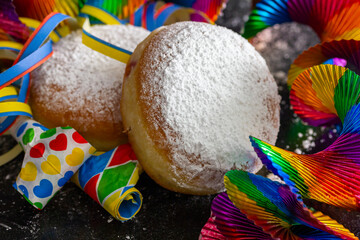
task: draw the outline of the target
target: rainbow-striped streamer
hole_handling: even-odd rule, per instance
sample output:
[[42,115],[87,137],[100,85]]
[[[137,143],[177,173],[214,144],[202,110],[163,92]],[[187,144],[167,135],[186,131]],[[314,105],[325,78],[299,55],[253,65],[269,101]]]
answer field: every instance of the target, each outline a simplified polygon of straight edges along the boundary
[[[303,203],[297,200],[297,196],[291,192],[288,186],[270,180],[266,178],[243,171],[237,171],[233,170],[225,174],[225,185],[229,198],[238,209],[249,219],[256,225],[261,228],[273,238],[278,239],[359,239],[342,225],[320,212],[308,209]],[[250,239],[248,238],[237,238],[240,239]]]
[[[298,56],[291,66],[288,75],[288,84],[290,87],[298,75],[310,67],[323,63],[327,63],[334,64],[341,66],[346,66],[343,64],[348,64],[352,65],[355,69],[357,73],[360,73],[360,42],[356,40],[334,40],[336,41],[324,42],[316,45],[308,49]],[[342,62],[338,60],[334,62],[324,62],[334,58],[339,58],[343,60]]]
[[342,123],[342,130],[339,137],[334,143],[324,150],[315,154],[303,155],[298,154],[278,148],[253,137],[249,137],[254,148],[264,164],[275,174],[279,175],[290,187],[292,191],[304,198],[309,198],[348,209],[360,210],[360,158],[359,154],[360,138],[360,106],[359,102],[360,90],[360,77],[353,72],[345,68],[333,65],[320,65],[309,69],[298,76],[294,82],[290,93],[291,101],[295,112],[305,121],[314,125],[322,125],[338,121]]
[[227,193],[221,193],[213,200],[211,208],[211,216],[201,231],[200,238],[204,240],[217,239],[255,239],[272,240],[273,238],[268,234],[263,231],[261,227],[257,226],[242,213],[238,208],[233,205],[228,196]]
[[71,180],[74,182],[91,197],[108,211],[113,216],[117,219],[123,221],[128,220],[137,214],[141,207],[142,203],[142,196],[138,190],[134,187],[138,180],[142,170],[132,149],[128,143],[120,146],[99,156],[94,156],[87,160],[85,163],[74,176]]
[[263,0],[256,4],[256,8],[252,12],[248,21],[245,25],[244,37],[249,38],[254,36],[259,32],[268,27],[274,25],[292,21],[304,24],[310,26],[317,34],[322,42],[332,40],[351,39],[360,40],[360,22],[357,20],[360,13],[360,2],[357,0]]
[[14,40],[20,42],[25,42],[29,35],[29,31],[25,25],[20,22],[17,14],[15,10],[14,6],[11,1],[5,0],[0,0],[0,40]]

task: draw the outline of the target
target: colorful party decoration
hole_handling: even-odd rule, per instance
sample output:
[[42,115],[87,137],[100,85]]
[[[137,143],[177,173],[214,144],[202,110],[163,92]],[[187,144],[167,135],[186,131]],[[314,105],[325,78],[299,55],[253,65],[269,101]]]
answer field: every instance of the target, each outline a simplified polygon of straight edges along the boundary
[[[243,171],[238,171],[234,170],[226,173],[224,181],[229,198],[238,209],[249,219],[256,225],[260,227],[274,239],[359,239],[347,229],[334,220],[318,211],[314,211],[308,208],[300,201],[298,201],[297,195],[291,192],[288,186],[277,182],[272,181],[266,178]],[[237,239],[253,239],[255,238],[243,238]],[[272,239],[268,237],[264,239]]]
[[67,15],[71,17],[76,17],[79,13],[79,8],[83,5],[82,1],[74,0],[29,0],[25,1],[21,0],[13,0],[13,4],[14,4],[16,8],[16,12],[18,13],[20,17],[25,17],[38,20],[39,21],[43,21],[50,13],[55,12],[61,13]]
[[142,5],[147,1],[145,0],[87,0],[85,5],[88,5],[93,6],[106,11],[111,14],[119,18],[120,19],[127,19]]
[[78,172],[72,179],[76,184],[98,203],[104,207],[109,213],[117,219],[123,221],[128,220],[137,214],[142,204],[142,197],[139,191],[134,187],[138,180],[142,170],[132,149],[128,143],[120,146],[99,156],[93,156],[86,161],[84,165],[80,168]]
[[140,26],[149,30],[152,31],[159,27],[173,23],[181,21],[192,21],[212,23],[214,22],[203,12],[192,8],[183,7],[179,5],[172,3],[167,3],[160,1],[155,2],[148,2],[140,7],[138,9],[135,13],[130,16],[130,24],[136,26]]
[[10,0],[0,0],[0,40],[13,40],[24,43],[23,42],[29,37],[29,31],[25,25],[20,22],[17,14],[15,10],[14,6]]
[[84,140],[80,142],[74,139],[74,135],[78,138],[78,133],[73,129],[68,127],[64,128],[59,127],[54,129],[47,130],[37,122],[30,120],[21,119],[16,127],[12,131],[12,135],[24,149],[25,155],[21,170],[13,186],[36,208],[42,209],[55,194],[72,176],[91,155],[95,151],[90,144]]
[[346,68],[333,65],[318,65],[307,70],[300,74],[293,84],[290,93],[290,102],[293,107],[295,113],[304,121],[314,126],[319,126],[343,122],[347,113],[357,102],[360,89],[358,85],[360,80],[358,75],[354,72]]
[[[318,65],[322,63],[334,64],[340,66],[344,66],[348,64],[352,65],[355,69],[356,73],[360,73],[360,42],[356,40],[341,40],[337,41],[324,42],[316,45],[312,47],[305,51],[297,57],[291,66],[288,75],[288,85],[291,86],[293,82],[300,73],[311,67]],[[336,59],[331,62],[325,62],[331,59]]]
[[281,177],[290,187],[292,191],[304,198],[309,198],[348,209],[359,210],[360,174],[359,166],[360,126],[359,122],[360,116],[360,106],[359,102],[360,90],[360,80],[358,75],[348,69],[333,65],[320,65],[309,69],[298,76],[294,82],[290,93],[295,112],[305,121],[314,125],[321,125],[336,122],[342,122],[342,128],[339,138],[331,145],[319,153],[307,155],[302,155],[281,149],[253,137],[250,138],[255,150],[262,161],[273,173]]
[[227,0],[172,0],[171,2],[188,8],[192,8],[199,11],[204,12],[213,22],[217,20],[218,16],[220,15],[222,11],[225,7],[226,6]]
[[211,208],[211,216],[201,231],[200,239],[255,239],[272,240],[273,238],[268,234],[263,231],[261,227],[257,226],[242,213],[230,200],[227,193],[221,193],[213,200]]
[[[29,92],[28,89],[30,82],[30,72],[39,66],[52,55],[52,46],[51,41],[46,41],[49,35],[58,24],[63,21],[69,19],[69,16],[58,13],[52,13],[44,19],[44,20],[28,39],[21,50],[9,43],[4,44],[1,48],[13,50],[19,53],[12,66],[0,74],[0,99],[9,98],[9,92],[5,89],[12,88],[11,83],[19,88],[19,93],[15,95],[17,99],[13,101],[0,102],[0,117],[6,117],[4,121],[0,125],[0,135],[5,133],[14,123],[17,116],[25,116],[32,117],[31,108],[26,104]],[[19,82],[18,80],[22,78]]]
[[251,38],[264,29],[274,25],[289,22],[296,22],[310,26],[317,34],[322,42],[333,40],[339,40],[344,39],[348,40],[352,39],[356,40],[360,39],[360,23],[357,19],[360,13],[360,2],[356,0],[271,0],[263,0],[256,4],[256,8],[252,12],[247,22],[246,22],[243,36],[246,38]]

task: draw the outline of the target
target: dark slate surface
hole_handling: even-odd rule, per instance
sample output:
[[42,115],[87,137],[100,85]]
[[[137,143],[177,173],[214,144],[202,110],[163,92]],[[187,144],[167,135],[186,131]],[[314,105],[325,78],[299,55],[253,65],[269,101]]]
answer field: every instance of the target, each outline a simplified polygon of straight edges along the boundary
[[[171,192],[164,189],[155,184],[146,174],[142,175],[137,187],[144,196],[143,208],[133,220],[124,223],[118,222],[89,197],[74,185],[69,183],[62,189],[42,211],[38,211],[27,203],[11,186],[20,170],[22,155],[15,160],[0,168],[0,239],[197,239],[200,231],[210,214],[210,205],[214,196],[189,196]],[[263,31],[252,42],[266,60],[279,85],[279,91],[283,99],[281,106],[281,128],[277,145],[292,150],[305,153],[315,152],[325,147],[336,137],[336,131],[311,128],[301,125],[293,115],[289,107],[288,92],[285,84],[286,80],[286,73],[293,59],[305,49],[317,43],[318,39],[310,29],[294,24],[286,24]],[[223,15],[218,21],[219,24],[240,32],[244,22],[247,18],[251,5],[249,0],[230,0],[228,6]],[[360,214],[356,212],[349,212],[309,200],[309,204],[328,214],[342,223],[359,236],[360,230]],[[10,137],[0,137],[0,144],[2,153],[14,143]]]

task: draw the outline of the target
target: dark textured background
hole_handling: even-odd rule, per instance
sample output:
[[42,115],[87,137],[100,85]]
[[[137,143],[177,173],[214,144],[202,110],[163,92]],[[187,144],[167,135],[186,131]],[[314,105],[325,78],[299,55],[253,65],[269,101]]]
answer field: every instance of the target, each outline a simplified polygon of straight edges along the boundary
[[[197,239],[200,231],[210,214],[210,204],[214,196],[189,196],[170,192],[156,185],[146,174],[142,175],[137,187],[144,196],[143,208],[133,220],[124,223],[118,222],[89,197],[74,185],[69,183],[62,189],[42,211],[38,211],[27,203],[11,186],[20,170],[22,155],[15,160],[0,168],[0,239]],[[336,136],[337,132],[327,129],[317,129],[304,126],[294,117],[289,107],[288,94],[286,86],[286,74],[292,61],[305,49],[317,43],[317,37],[309,28],[293,24],[284,24],[261,32],[252,42],[265,59],[279,86],[279,91],[283,99],[281,106],[281,128],[278,139],[277,145],[284,148],[305,153],[315,152],[327,146]],[[227,8],[217,23],[235,31],[240,32],[248,16],[251,4],[249,0],[230,0]],[[360,230],[360,214],[355,212],[349,212],[322,204],[310,200],[309,204],[323,211],[339,221],[359,236]],[[10,137],[0,137],[0,144],[2,152],[14,143]]]

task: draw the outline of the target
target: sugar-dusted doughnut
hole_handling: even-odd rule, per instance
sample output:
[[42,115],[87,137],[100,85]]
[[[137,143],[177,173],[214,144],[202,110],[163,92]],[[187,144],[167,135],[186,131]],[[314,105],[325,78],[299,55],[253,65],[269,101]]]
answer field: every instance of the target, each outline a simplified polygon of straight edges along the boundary
[[[75,129],[98,150],[109,150],[128,140],[123,132],[120,110],[120,104],[122,81],[125,69],[124,64],[93,50],[82,44],[81,31],[76,31],[67,36],[54,45],[54,53],[52,57],[33,73],[33,77],[31,89],[30,102],[34,118],[47,127],[52,128],[58,126],[70,126]],[[90,33],[104,40],[123,48],[131,51],[149,34],[147,30],[129,25],[101,25],[91,27]]]
[[229,169],[239,169],[256,172],[262,167],[261,161],[257,158],[249,140],[249,135],[263,137],[274,144],[279,128],[279,104],[280,100],[276,84],[264,60],[247,41],[237,34],[225,28],[204,23],[182,22],[160,28],[153,32],[136,48],[127,65],[124,78],[121,107],[124,128],[128,133],[129,140],[139,160],[147,174],[158,183],[169,190],[190,194],[211,194],[223,190],[223,176]]

